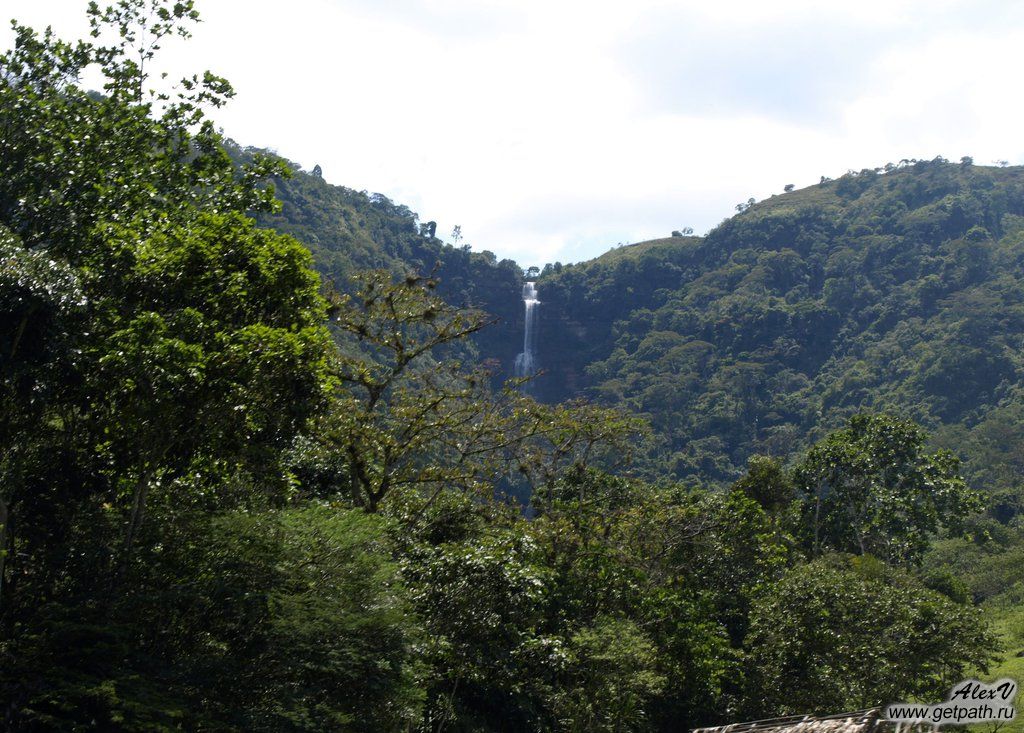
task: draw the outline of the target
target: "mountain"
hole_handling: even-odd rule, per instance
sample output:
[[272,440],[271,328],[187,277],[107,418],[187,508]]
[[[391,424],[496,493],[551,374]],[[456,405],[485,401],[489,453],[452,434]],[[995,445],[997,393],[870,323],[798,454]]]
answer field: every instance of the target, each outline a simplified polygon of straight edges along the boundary
[[[1024,493],[1018,486],[982,499],[965,486],[949,453],[928,450],[924,431],[899,415],[858,415],[789,465],[763,458],[725,492],[713,488],[770,438],[790,452],[842,412],[886,400],[936,423],[942,440],[975,455],[973,467],[1016,477],[1021,226],[1019,173],[937,163],[863,174],[750,208],[706,237],[644,243],[571,268],[554,265],[526,288],[517,264],[443,243],[405,207],[298,172],[275,185],[284,205],[276,213],[263,174],[277,167],[228,150],[202,110],[230,97],[230,86],[211,74],[183,81],[174,99],[151,98],[147,61],[165,35],[189,36],[193,3],[124,0],[88,13],[100,45],[70,43],[15,25],[15,46],[0,56],[0,521],[0,688],[3,730],[677,731],[771,716],[858,709],[895,700],[933,700],[1004,652],[1000,675],[1019,676]],[[543,405],[515,392],[491,396],[471,365],[491,359],[500,378],[522,342],[523,298],[529,314],[546,314],[537,345],[550,370],[536,384],[549,400],[581,394],[647,414],[662,436],[639,468],[709,481],[696,489],[619,474],[620,459],[644,447],[637,420],[589,403]],[[324,277],[356,297],[335,299],[330,324],[310,252],[298,240],[257,225],[295,234],[312,247]],[[436,298],[438,291],[453,303],[488,308],[503,322],[463,349],[482,319]],[[504,499],[518,475],[530,493],[530,512]],[[105,94],[88,93],[73,82],[99,68]],[[355,269],[383,268],[352,282]]]
[[[522,344],[522,270],[513,260],[499,260],[490,252],[473,252],[469,245],[453,246],[426,232],[416,213],[378,193],[369,193],[327,183],[321,175],[303,171],[297,163],[281,159],[291,171],[290,177],[273,179],[275,194],[281,205],[279,213],[258,215],[258,225],[294,236],[311,250],[317,270],[339,290],[348,290],[350,275],[359,270],[382,268],[401,276],[409,274],[434,275],[439,281],[438,291],[450,304],[483,309],[495,319],[495,323],[474,337],[478,358],[494,362],[496,383],[511,375],[511,366]],[[242,162],[269,151],[232,145],[228,150],[236,161]]]
[[853,173],[746,207],[703,237],[672,237],[619,248],[586,263],[547,269],[537,285],[541,302],[537,358],[548,373],[540,379],[539,392],[549,401],[580,394],[645,415],[663,441],[647,464],[653,473],[723,482],[737,478],[753,453],[788,457],[859,410],[892,410],[917,421],[933,432],[935,442],[964,456],[967,475],[975,485],[1006,486],[1019,481],[1024,467],[1024,389],[1021,382],[1024,339],[1024,167],[993,168],[936,159]]
[[[864,170],[749,205],[703,237],[676,236],[619,247],[585,263],[546,266],[538,281],[537,357],[542,371],[533,392],[549,403],[581,396],[645,416],[658,438],[639,467],[648,475],[726,484],[740,476],[752,454],[791,457],[860,410],[893,411],[925,425],[937,446],[952,448],[964,458],[966,476],[976,486],[1007,487],[1021,480],[1024,462],[1024,168],[981,166],[935,159]],[[293,177],[275,182],[281,213],[260,217],[260,224],[295,236],[311,248],[318,270],[342,288],[353,270],[372,267],[437,274],[443,295],[454,304],[481,307],[498,321],[475,338],[477,358],[492,364],[497,382],[510,375],[523,338],[522,269],[514,262],[424,236],[417,214],[383,196],[332,185],[292,164]]]

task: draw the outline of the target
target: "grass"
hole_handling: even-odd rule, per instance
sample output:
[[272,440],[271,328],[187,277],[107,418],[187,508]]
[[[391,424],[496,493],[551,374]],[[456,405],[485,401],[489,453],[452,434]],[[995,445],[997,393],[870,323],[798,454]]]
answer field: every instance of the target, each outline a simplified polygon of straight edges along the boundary
[[629,244],[614,248],[597,257],[593,262],[600,262],[604,264],[612,264],[621,260],[632,259],[637,259],[644,255],[655,254],[665,254],[680,248],[690,248],[698,246],[703,238],[696,236],[684,236],[682,237],[668,237]]
[[[987,605],[986,614],[994,630],[1001,640],[1001,659],[992,665],[987,674],[979,675],[979,679],[990,682],[1002,678],[1010,678],[1018,681],[1018,688],[1024,681],[1024,607],[1016,604],[1000,604]],[[1022,710],[1024,699],[1019,690],[1015,701],[1017,716],[1011,723],[998,727],[998,733],[1024,733],[1024,710]],[[990,723],[970,726],[969,730],[978,733],[993,733],[995,725]]]

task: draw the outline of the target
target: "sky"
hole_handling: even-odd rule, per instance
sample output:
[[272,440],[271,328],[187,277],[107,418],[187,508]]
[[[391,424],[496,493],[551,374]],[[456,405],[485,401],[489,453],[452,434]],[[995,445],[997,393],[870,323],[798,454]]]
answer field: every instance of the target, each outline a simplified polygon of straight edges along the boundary
[[[1019,79],[1024,60],[1024,4],[1008,0],[737,0],[629,0],[196,0],[203,19],[188,42],[168,44],[161,64],[174,78],[208,69],[231,80],[238,97],[212,115],[228,136],[244,145],[270,148],[308,170],[319,163],[328,182],[383,194],[436,223],[443,240],[459,224],[466,244],[527,265],[586,260],[620,244],[661,237],[688,226],[702,234],[733,213],[736,203],[780,193],[786,184],[811,185],[820,179],[908,158],[1024,162],[1024,102]],[[85,0],[0,0],[0,15],[78,39],[86,34]],[[13,35],[3,26],[0,47],[8,47]]]

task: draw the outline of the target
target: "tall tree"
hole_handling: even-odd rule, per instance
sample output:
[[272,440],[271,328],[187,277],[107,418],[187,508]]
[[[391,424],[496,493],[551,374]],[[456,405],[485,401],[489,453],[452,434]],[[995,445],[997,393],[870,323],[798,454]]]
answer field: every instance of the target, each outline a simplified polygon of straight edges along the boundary
[[981,507],[980,496],[968,489],[959,472],[960,460],[949,451],[928,452],[925,448],[926,436],[923,430],[911,422],[883,414],[853,416],[848,428],[834,432],[814,446],[794,470],[794,482],[804,497],[804,533],[806,545],[814,557],[829,551],[869,553],[895,564],[908,565],[918,563],[931,535],[943,527],[955,530],[961,527],[963,519]]
[[751,626],[747,639],[749,678],[748,700],[750,716],[862,709],[908,698],[939,699],[969,671],[989,663],[994,640],[975,610],[924,588],[910,577],[869,557],[830,556],[795,568],[759,598],[751,612]]
[[[330,338],[324,324],[326,309],[308,251],[288,237],[257,229],[246,213],[272,205],[272,191],[260,182],[278,167],[263,160],[236,169],[205,110],[222,104],[232,93],[226,82],[209,73],[188,77],[166,93],[150,93],[152,61],[164,38],[187,35],[196,15],[191,2],[125,0],[110,8],[89,7],[95,42],[71,44],[16,24],[14,48],[0,57],[0,299],[3,308],[0,440],[0,652],[5,658],[0,679],[8,720],[30,725],[30,710],[55,674],[94,692],[122,672],[106,665],[146,635],[126,609],[163,534],[146,531],[148,524],[186,522],[211,510],[282,502],[289,484],[281,463],[295,436],[325,402]],[[76,82],[92,64],[103,70],[103,92],[87,93]],[[66,634],[78,627],[80,657],[66,656]],[[89,666],[89,648],[105,661]],[[116,634],[102,619],[118,619]]]

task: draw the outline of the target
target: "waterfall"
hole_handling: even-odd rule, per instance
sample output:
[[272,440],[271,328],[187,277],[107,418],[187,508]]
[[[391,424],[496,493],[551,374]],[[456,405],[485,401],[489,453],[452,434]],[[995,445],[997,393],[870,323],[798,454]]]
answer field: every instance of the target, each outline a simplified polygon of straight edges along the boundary
[[536,370],[535,331],[536,308],[539,304],[535,283],[529,281],[524,283],[522,293],[525,311],[525,320],[523,350],[516,358],[514,366],[514,376],[519,377],[532,376]]

